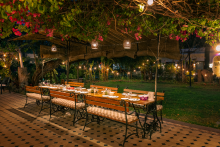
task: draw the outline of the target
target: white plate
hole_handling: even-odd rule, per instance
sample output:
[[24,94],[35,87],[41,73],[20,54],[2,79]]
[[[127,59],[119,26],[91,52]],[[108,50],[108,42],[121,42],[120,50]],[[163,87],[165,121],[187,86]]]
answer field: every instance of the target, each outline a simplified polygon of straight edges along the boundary
[[126,95],[128,93],[122,93],[122,95]]
[[102,95],[102,97],[108,97],[110,95]]
[[140,99],[129,99],[129,101],[140,101]]
[[121,100],[128,100],[130,98],[121,98]]
[[137,94],[131,94],[131,96],[137,96]]
[[44,88],[48,88],[50,86],[38,86]]
[[109,96],[109,98],[118,98],[118,96]]
[[89,92],[79,92],[82,94],[87,94]]
[[80,91],[75,91],[75,93],[80,93]]

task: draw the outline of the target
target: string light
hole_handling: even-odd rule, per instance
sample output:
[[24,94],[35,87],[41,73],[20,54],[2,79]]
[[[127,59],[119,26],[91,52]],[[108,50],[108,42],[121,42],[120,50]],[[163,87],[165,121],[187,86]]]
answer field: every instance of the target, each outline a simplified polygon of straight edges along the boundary
[[139,12],[143,12],[144,10],[145,5],[142,3],[143,4],[139,4]]
[[98,49],[98,41],[94,40],[91,42],[91,48],[94,49]]
[[147,62],[149,61],[148,59]]
[[130,72],[127,73],[130,74]]
[[17,56],[15,59],[17,60]]
[[109,69],[110,68],[107,68],[107,72]]
[[177,67],[180,68],[180,66]]
[[183,70],[184,72],[184,67]]
[[131,43],[130,39],[126,39],[123,41],[123,45],[124,49],[131,49]]
[[62,64],[64,65],[65,63],[63,60]]
[[119,73],[116,74],[119,75]]
[[94,70],[96,70],[96,67],[94,67]]
[[142,65],[144,66],[144,62]]
[[136,70],[133,71],[136,72]]
[[192,74],[195,76],[195,73]]
[[154,64],[156,63],[154,62],[153,62]]
[[79,69],[81,69],[81,66],[79,66]]
[[6,57],[6,54],[4,54],[4,57]]
[[89,68],[90,71],[93,69]]
[[207,74],[204,75],[207,76]]
[[51,46],[51,51],[54,52],[58,51],[57,50],[57,47],[54,45]]
[[214,73],[213,74],[214,76]]
[[140,65],[139,68],[140,70]]
[[111,72],[114,73],[114,71]]
[[4,67],[6,68],[8,66],[5,65]]

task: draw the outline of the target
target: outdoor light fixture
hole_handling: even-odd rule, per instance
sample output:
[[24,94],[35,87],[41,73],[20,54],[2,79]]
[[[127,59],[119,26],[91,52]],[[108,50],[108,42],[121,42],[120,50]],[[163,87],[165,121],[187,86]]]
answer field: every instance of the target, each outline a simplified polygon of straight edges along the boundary
[[210,65],[209,63],[209,68],[212,68],[213,66],[212,62]]
[[123,45],[124,49],[131,49],[131,41],[129,39],[125,39],[123,42]]
[[62,64],[64,65],[65,63],[63,60]]
[[154,1],[153,0],[149,0],[147,1],[148,5],[152,5]]
[[98,49],[98,41],[94,40],[91,42],[91,48],[94,49]]
[[51,51],[54,52],[58,51],[57,50],[57,47],[54,45],[51,46]]
[[145,5],[143,3],[138,5],[139,7],[139,12],[143,12],[144,10]]
[[4,54],[4,57],[6,57],[6,54]]
[[216,50],[219,52],[220,52],[220,44],[216,46]]

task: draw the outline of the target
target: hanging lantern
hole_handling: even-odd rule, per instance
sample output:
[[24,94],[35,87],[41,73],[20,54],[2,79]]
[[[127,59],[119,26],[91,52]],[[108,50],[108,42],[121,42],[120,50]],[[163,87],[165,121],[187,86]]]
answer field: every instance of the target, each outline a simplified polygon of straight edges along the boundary
[[131,49],[131,41],[129,39],[125,39],[123,42],[123,45],[124,49]]
[[58,51],[57,50],[57,47],[54,45],[51,46],[51,51],[54,52]]
[[98,41],[94,40],[91,42],[91,48],[94,49],[98,49]]

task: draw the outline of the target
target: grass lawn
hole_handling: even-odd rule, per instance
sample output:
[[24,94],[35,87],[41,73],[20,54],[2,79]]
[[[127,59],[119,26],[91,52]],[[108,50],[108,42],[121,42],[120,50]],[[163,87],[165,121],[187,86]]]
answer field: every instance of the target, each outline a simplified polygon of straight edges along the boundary
[[[216,128],[220,129],[220,125],[216,126],[216,122],[220,122],[220,86],[211,84],[192,84],[192,88],[189,88],[188,84],[178,83],[170,83],[158,83],[158,92],[165,91],[165,99],[163,103],[164,108],[163,111],[163,117],[176,120],[190,123],[205,126]],[[110,81],[106,82],[95,82],[95,85],[100,85],[112,87],[119,85],[119,92],[122,93],[124,88],[127,87],[130,89],[143,90],[150,91],[154,91],[155,86],[154,82],[150,82],[146,83],[138,81],[131,81],[133,82],[125,81]],[[85,85],[88,88],[90,84],[89,83]]]

